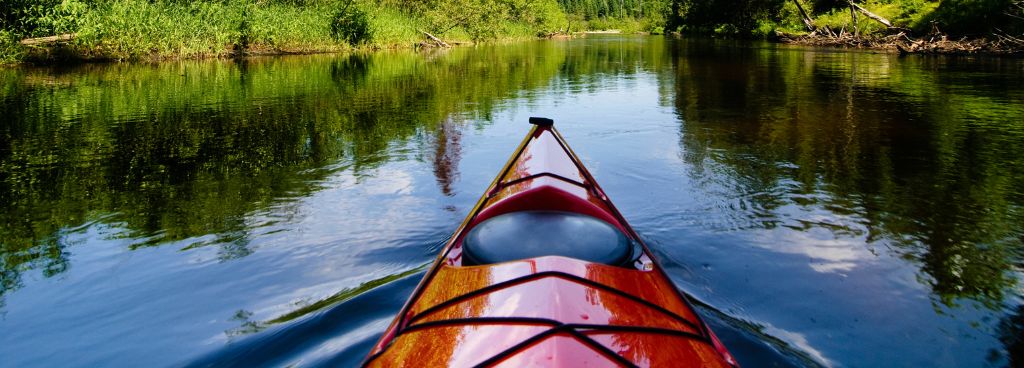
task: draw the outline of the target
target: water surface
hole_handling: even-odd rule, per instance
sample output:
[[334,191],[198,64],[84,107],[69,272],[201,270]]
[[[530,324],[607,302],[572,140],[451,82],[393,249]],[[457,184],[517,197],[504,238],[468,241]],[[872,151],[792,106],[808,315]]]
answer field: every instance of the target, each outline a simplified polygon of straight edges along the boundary
[[919,57],[637,36],[602,36],[568,41],[541,41],[436,51],[268,58],[0,70],[0,362],[4,366],[124,366],[292,364],[350,366],[359,362],[402,305],[426,267],[525,134],[528,116],[550,116],[625,216],[647,240],[679,287],[689,294],[743,366],[1021,366],[1024,359],[1024,61],[1011,59]]

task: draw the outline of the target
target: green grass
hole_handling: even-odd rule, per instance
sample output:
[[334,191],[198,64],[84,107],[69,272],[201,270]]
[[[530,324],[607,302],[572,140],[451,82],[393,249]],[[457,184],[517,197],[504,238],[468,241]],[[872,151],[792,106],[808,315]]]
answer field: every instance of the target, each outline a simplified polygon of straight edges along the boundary
[[410,45],[418,41],[422,40],[424,36],[418,30],[427,28],[422,20],[413,17],[408,14],[396,9],[388,7],[383,7],[369,12],[369,21],[371,38],[369,41],[369,45],[375,48],[389,48],[399,45]]
[[[931,12],[938,6],[938,1],[907,0],[897,3],[893,2],[885,3],[878,1],[870,1],[860,4],[871,12],[891,21],[894,25],[906,28],[915,28],[922,16]],[[817,26],[827,26],[837,31],[844,28],[851,33],[855,25],[860,33],[870,33],[885,30],[885,26],[857,11],[857,22],[853,22],[849,8],[839,8],[825,14],[819,15],[814,19]]]
[[220,56],[230,54],[242,46],[258,51],[272,50],[285,52],[328,51],[342,49],[346,46],[333,40],[327,26],[331,14],[327,5],[300,7],[273,4],[263,5],[241,2],[214,3],[210,2],[196,2],[184,4],[157,2],[152,3],[144,0],[122,0],[97,6],[80,19],[79,38],[70,47],[73,54],[89,58],[132,59],[147,57],[179,57]]
[[[958,33],[970,33],[968,29],[947,29],[944,24],[950,24],[954,19],[969,18],[965,16],[952,17],[940,11],[941,0],[869,0],[859,4],[873,13],[891,21],[895,26],[910,29],[920,35],[931,31],[931,22],[936,21],[940,26],[940,30],[949,30]],[[827,26],[837,32],[845,28],[849,33],[855,25],[861,34],[868,34],[885,30],[885,26],[859,12],[857,14],[857,21],[853,22],[849,8],[838,8],[822,14],[813,15],[815,25],[820,27]],[[786,1],[780,13],[780,21],[774,23],[774,29],[788,33],[802,34],[806,32],[795,5],[790,1]],[[984,27],[976,25],[979,29]],[[805,7],[810,5],[805,2]]]
[[[143,60],[218,57],[247,53],[301,53],[334,52],[356,49],[410,48],[426,39],[420,30],[431,32],[446,40],[470,42],[533,38],[542,31],[564,21],[565,16],[553,0],[536,2],[538,13],[521,18],[506,15],[489,19],[486,23],[449,27],[457,15],[424,13],[398,3],[366,0],[349,4],[349,0],[307,0],[301,1],[259,0],[188,1],[168,0],[65,0],[51,14],[35,18],[33,29],[0,32],[0,64],[27,60],[81,59],[92,60]],[[366,14],[365,36],[352,45],[331,32],[339,14],[359,8]],[[23,47],[16,42],[18,38],[43,36],[71,32],[78,33],[75,41],[55,47]],[[488,31],[481,35],[481,27]]]
[[17,61],[20,58],[21,50],[14,35],[7,31],[0,29],[0,65]]

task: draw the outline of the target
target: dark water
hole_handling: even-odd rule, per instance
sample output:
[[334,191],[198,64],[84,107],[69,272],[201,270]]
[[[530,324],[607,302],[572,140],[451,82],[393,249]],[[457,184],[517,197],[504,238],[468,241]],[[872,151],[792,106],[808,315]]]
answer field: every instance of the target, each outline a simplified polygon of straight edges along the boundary
[[59,69],[0,68],[0,367],[53,366],[252,365],[256,363],[347,366],[359,362],[399,308],[428,264],[526,132],[528,115],[551,116],[620,209],[657,252],[678,286],[690,294],[743,366],[1023,366],[1024,341],[1024,60],[910,57],[731,43],[612,36],[570,41],[532,42],[416,54],[411,52],[132,65],[93,65]]

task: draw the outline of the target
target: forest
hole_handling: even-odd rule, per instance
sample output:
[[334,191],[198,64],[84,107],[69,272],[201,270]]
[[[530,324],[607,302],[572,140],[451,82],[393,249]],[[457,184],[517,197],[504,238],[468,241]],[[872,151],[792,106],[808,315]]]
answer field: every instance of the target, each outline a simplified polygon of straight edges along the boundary
[[[39,60],[93,59],[106,60],[187,58],[259,54],[333,52],[356,48],[375,49],[432,45],[424,40],[449,40],[458,43],[533,38],[591,30],[617,30],[628,33],[645,32],[651,33],[676,32],[685,35],[709,35],[763,39],[780,33],[801,34],[817,27],[868,34],[896,30],[920,35],[938,32],[958,37],[1000,37],[1024,47],[1024,0],[868,0],[862,3],[840,0],[395,0],[0,0],[0,63]],[[852,11],[855,6],[890,23],[880,22]]]

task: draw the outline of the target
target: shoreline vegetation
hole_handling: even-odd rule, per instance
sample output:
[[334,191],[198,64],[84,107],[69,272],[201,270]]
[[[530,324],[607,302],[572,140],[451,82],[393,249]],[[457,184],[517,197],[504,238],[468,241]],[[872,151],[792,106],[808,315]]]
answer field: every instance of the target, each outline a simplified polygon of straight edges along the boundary
[[[921,29],[921,20],[913,21],[906,25],[897,24],[851,1],[847,0],[849,11],[849,21],[836,30],[832,28],[836,26],[835,18],[828,24],[819,27],[803,8],[798,0],[791,0],[799,12],[806,32],[788,33],[777,30],[770,36],[774,41],[801,45],[872,49],[896,52],[902,55],[911,53],[932,54],[971,54],[1014,55],[1024,53],[1024,37],[1019,38],[1009,34],[995,26],[991,28],[987,37],[975,35],[953,38],[939,28],[939,22],[933,19],[928,22],[931,28],[925,35],[914,36],[922,32],[910,28],[910,24],[917,23],[915,28]],[[1020,18],[1008,10],[1003,15],[1024,21],[1024,0],[1009,4],[1009,9],[1020,11]],[[874,29],[868,27],[862,32],[863,23],[858,22],[858,16],[866,18],[875,25]],[[906,13],[897,15],[906,18]]]
[[667,29],[678,29],[684,34],[704,34],[745,38],[765,38],[776,42],[804,45],[882,50],[897,53],[1019,55],[1024,54],[1024,0],[674,0]]
[[588,33],[670,33],[687,36],[766,39],[777,42],[804,45],[872,49],[903,53],[1022,55],[1024,48],[1024,0],[775,0],[298,0],[0,0],[0,64],[105,61],[148,61],[264,55],[322,53],[399,48],[425,48],[542,38],[569,38]]
[[661,32],[668,0],[263,0],[0,0],[0,64],[26,62],[43,63],[60,62],[186,59],[271,54],[301,54],[401,48],[432,47],[569,35],[584,31],[617,29],[623,32]]

